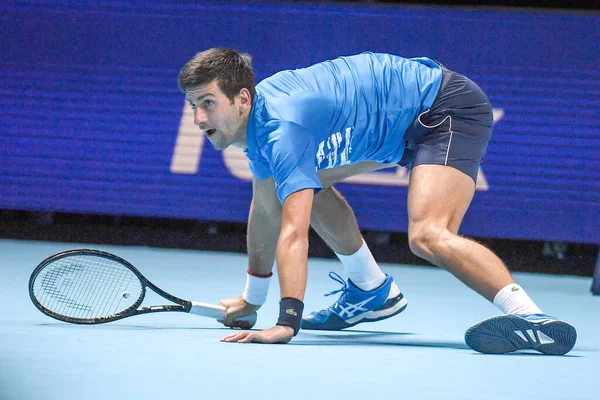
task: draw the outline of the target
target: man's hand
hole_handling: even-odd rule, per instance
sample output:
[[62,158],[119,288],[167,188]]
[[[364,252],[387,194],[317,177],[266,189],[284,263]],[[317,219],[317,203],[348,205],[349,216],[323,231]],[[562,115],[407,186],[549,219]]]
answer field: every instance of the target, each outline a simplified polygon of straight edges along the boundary
[[260,306],[250,304],[246,302],[244,298],[240,296],[240,297],[224,299],[218,304],[226,308],[227,312],[224,320],[217,320],[221,323],[230,328],[236,328],[249,329],[255,326],[248,321],[234,321],[236,319],[256,313]]
[[220,340],[223,342],[256,343],[263,343],[267,344],[278,343],[284,344],[289,342],[292,338],[294,334],[294,330],[290,327],[278,325],[274,327],[266,330],[256,332],[244,331],[229,335]]

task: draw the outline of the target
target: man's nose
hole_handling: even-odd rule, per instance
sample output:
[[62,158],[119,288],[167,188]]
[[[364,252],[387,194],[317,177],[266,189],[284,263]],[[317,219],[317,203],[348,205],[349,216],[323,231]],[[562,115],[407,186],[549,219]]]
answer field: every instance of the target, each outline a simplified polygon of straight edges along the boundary
[[203,130],[203,126],[207,123],[207,115],[205,111],[199,108],[197,108],[194,112],[194,124],[198,126]]

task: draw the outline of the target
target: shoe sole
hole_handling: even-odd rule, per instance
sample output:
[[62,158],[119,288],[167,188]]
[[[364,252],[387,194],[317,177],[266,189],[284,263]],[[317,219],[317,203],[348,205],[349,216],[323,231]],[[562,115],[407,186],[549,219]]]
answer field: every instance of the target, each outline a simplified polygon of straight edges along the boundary
[[577,336],[575,328],[566,322],[558,320],[548,320],[540,322],[532,322],[514,315],[502,315],[485,320],[468,329],[465,335],[465,342],[473,350],[486,354],[503,354],[526,349],[532,349],[548,355],[562,355],[567,353],[574,347]]
[[[339,318],[339,323],[344,325],[331,324],[328,327],[326,323],[317,324],[313,324],[303,319],[301,329],[306,330],[316,330],[337,331],[349,328],[365,322],[374,322],[386,319],[394,316],[402,312],[407,306],[407,300],[403,296],[399,301],[392,306],[382,309],[365,312],[359,316],[344,321]],[[392,299],[388,299],[389,302]]]

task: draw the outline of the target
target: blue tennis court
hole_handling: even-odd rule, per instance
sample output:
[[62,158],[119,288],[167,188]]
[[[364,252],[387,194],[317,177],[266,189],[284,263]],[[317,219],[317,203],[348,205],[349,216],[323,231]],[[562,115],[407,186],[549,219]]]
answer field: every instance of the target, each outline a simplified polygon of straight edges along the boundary
[[[484,355],[471,351],[463,341],[464,331],[475,322],[497,314],[497,310],[446,272],[435,268],[383,263],[382,269],[394,276],[409,301],[406,311],[391,319],[339,332],[302,331],[288,345],[270,345],[222,343],[218,340],[231,332],[213,320],[181,313],[167,313],[138,316],[103,325],[83,326],[59,322],[40,313],[29,300],[27,285],[30,274],[39,262],[53,253],[72,248],[90,247],[115,253],[136,265],[148,279],[166,291],[185,299],[216,303],[222,298],[239,295],[244,286],[246,257],[240,254],[134,247],[0,240],[0,265],[4,273],[1,284],[0,299],[5,306],[0,323],[0,400],[28,399],[47,400],[144,398],[149,400],[169,398],[176,399],[359,399],[382,397],[409,399],[520,399],[536,397],[547,399],[595,399],[599,390],[594,380],[600,360],[597,333],[600,329],[600,298],[590,294],[591,278],[517,273],[516,278],[543,310],[574,324],[580,336],[575,347],[567,356],[548,356],[526,352],[503,355]],[[337,260],[311,259],[309,263],[309,280],[305,303],[308,311],[326,307],[332,299],[322,295],[335,289],[337,284],[328,278],[328,271],[344,272]],[[258,329],[271,327],[277,319],[279,291],[274,279],[268,300],[259,313]],[[148,295],[143,305],[162,299]]]
[[[600,20],[598,9],[537,9],[522,2],[504,1],[521,7],[479,7],[488,2],[444,2],[337,1],[101,0],[18,0],[1,2],[0,86],[0,272],[0,400],[193,400],[217,399],[278,400],[432,399],[551,400],[600,399],[599,370],[600,296],[591,296],[591,266],[596,263],[596,286],[600,288],[600,147],[600,78],[598,51]],[[408,300],[407,309],[396,317],[338,332],[301,331],[288,345],[222,343],[218,340],[233,332],[212,319],[181,313],[155,313],[90,327],[59,322],[39,312],[28,297],[28,280],[33,269],[48,256],[67,249],[90,248],[111,252],[133,263],[153,284],[182,299],[211,303],[241,294],[246,281],[246,223],[253,194],[249,164],[242,149],[219,152],[204,139],[176,79],[183,65],[196,53],[220,45],[252,55],[256,83],[276,73],[363,52],[388,53],[406,57],[430,57],[475,81],[487,93],[493,108],[494,132],[477,177],[477,192],[460,228],[460,235],[496,242],[500,257],[515,271],[516,280],[543,310],[576,326],[579,340],[567,356],[545,356],[533,351],[489,356],[472,351],[463,341],[466,329],[500,311],[445,271],[437,268],[403,264],[380,264],[393,277]],[[376,260],[419,262],[407,244],[409,170],[395,167],[347,179],[339,188],[353,208],[361,230],[370,233]],[[331,305],[335,296],[323,297],[340,286],[328,277],[330,270],[345,275],[338,259],[310,258],[305,314]],[[280,294],[275,278],[255,329],[271,328],[278,318]],[[313,255],[334,256],[329,248],[310,242]],[[143,305],[163,304],[164,299],[149,293]]]

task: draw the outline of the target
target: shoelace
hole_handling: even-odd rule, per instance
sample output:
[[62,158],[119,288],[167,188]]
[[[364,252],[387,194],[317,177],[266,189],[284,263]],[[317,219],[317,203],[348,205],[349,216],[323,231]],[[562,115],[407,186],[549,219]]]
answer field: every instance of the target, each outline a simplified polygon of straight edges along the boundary
[[342,284],[342,288],[333,291],[324,295],[324,296],[328,296],[333,295],[340,292],[344,292],[343,293],[342,297],[348,290],[348,286],[344,279],[338,274],[337,273],[333,271],[329,273],[329,277],[335,281],[341,284]]
[[329,277],[342,285],[342,287],[324,295],[324,296],[328,296],[336,294],[342,292],[342,294],[338,300],[334,304],[329,307],[318,312],[320,314],[326,315],[330,310],[333,311],[335,307],[335,305],[341,302],[345,301],[346,295],[348,291],[348,286],[344,279],[338,274],[334,272],[330,272]]

